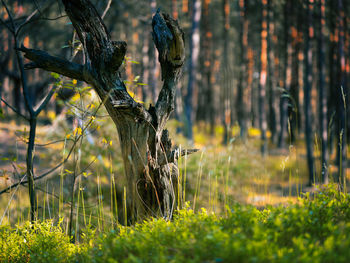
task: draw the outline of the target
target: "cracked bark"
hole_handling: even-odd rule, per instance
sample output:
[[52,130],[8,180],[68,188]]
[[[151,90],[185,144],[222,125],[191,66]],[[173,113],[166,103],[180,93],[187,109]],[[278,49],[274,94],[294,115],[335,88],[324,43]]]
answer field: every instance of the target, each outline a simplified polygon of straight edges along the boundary
[[26,68],[38,67],[90,83],[99,96],[116,126],[119,137],[127,182],[129,223],[151,216],[162,216],[170,219],[175,205],[175,179],[178,175],[177,162],[179,155],[186,154],[172,147],[168,132],[164,127],[171,113],[174,109],[176,84],[179,78],[185,58],[184,39],[183,32],[176,21],[166,14],[157,11],[152,20],[153,38],[159,54],[159,61],[161,66],[163,85],[156,104],[147,109],[141,104],[134,101],[127,91],[118,71],[126,53],[126,42],[112,41],[110,35],[95,8],[88,0],[62,0],[69,17],[85,50],[85,65],[81,65],[59,58],[51,56],[45,52],[22,47],[20,50],[24,52],[26,57],[32,61]]

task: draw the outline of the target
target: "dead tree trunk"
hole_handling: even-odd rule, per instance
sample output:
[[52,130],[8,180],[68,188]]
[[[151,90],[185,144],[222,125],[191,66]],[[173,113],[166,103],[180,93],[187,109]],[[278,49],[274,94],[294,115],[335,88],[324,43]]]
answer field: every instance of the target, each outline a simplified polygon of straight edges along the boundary
[[128,203],[130,215],[129,222],[151,216],[161,215],[166,218],[170,218],[175,204],[175,191],[172,179],[177,176],[177,159],[179,155],[178,151],[172,147],[168,132],[164,127],[174,107],[175,101],[175,87],[181,72],[185,57],[184,40],[183,32],[176,21],[166,14],[158,12],[154,15],[152,22],[154,41],[159,53],[159,59],[164,83],[155,106],[151,106],[148,110],[141,104],[134,101],[127,91],[118,71],[124,59],[126,48],[126,43],[121,41],[112,41],[104,23],[89,0],[62,0],[66,11],[84,47],[86,59],[85,65],[81,65],[59,58],[51,56],[45,52],[22,47],[20,50],[24,52],[26,57],[32,61],[26,68],[41,68],[83,81],[93,86],[117,127],[127,181],[127,193],[129,197]]

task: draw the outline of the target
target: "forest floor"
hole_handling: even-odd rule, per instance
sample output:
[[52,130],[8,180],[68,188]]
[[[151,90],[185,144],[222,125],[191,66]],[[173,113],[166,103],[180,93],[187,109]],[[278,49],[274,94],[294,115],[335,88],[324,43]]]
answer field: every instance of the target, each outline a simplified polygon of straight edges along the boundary
[[[262,157],[259,151],[259,130],[251,128],[249,132],[249,138],[244,142],[234,136],[229,145],[225,146],[220,145],[222,131],[220,127],[215,129],[216,136],[208,136],[205,132],[205,127],[194,127],[194,146],[201,151],[181,160],[179,166],[183,182],[184,198],[181,203],[189,202],[194,209],[205,208],[210,211],[222,213],[226,206],[237,202],[243,204],[251,204],[259,208],[280,204],[295,203],[302,194],[308,191],[313,191],[314,187],[308,187],[308,180],[305,157],[305,148],[302,142],[291,145],[286,150],[279,150],[270,145],[269,155]],[[80,163],[81,169],[86,171],[80,182],[87,198],[86,203],[96,207],[97,191],[98,183],[106,196],[110,195],[111,176],[110,172],[112,168],[117,182],[117,196],[122,198],[123,184],[125,180],[117,141],[112,145],[114,126],[108,121],[102,124],[101,131],[88,138],[81,146],[81,157]],[[0,123],[0,185],[1,189],[8,186],[12,183],[18,181],[19,175],[25,171],[26,137],[28,129],[25,123],[20,124],[12,119]],[[38,175],[56,165],[62,158],[62,152],[67,152],[68,146],[62,141],[72,129],[66,128],[67,124],[62,125],[59,121],[52,126],[38,125],[36,144],[42,144],[58,140],[59,142],[43,147],[36,147],[35,158],[35,174]],[[60,174],[64,171],[63,199],[69,199],[69,172],[74,162],[70,161],[66,165],[38,183],[39,189],[47,188],[41,195],[58,193],[60,188]],[[173,121],[169,123],[169,129],[176,145],[180,145],[184,148],[190,147],[184,137],[175,133],[176,125]],[[28,209],[28,201],[26,197],[27,188],[23,187],[17,191],[14,200],[21,198],[21,213],[26,213]],[[10,197],[7,193],[8,198],[3,198],[0,202],[0,213],[2,214]],[[320,169],[316,169],[316,179],[320,182]],[[109,198],[104,198],[105,207],[110,206]],[[16,202],[9,208],[16,212]],[[336,172],[335,168],[330,164],[330,171]],[[316,160],[320,153],[315,150]],[[89,211],[94,215],[97,211]],[[105,208],[107,214],[110,212]],[[13,217],[14,222],[18,221]]]
[[[216,136],[207,136],[203,127],[194,127],[194,145],[188,145],[186,139],[176,133],[176,124],[170,121],[168,128],[175,144],[185,148],[199,148],[199,152],[179,160],[180,183],[182,187],[179,197],[180,209],[175,209],[173,221],[167,221],[161,218],[150,219],[134,226],[122,227],[124,197],[123,188],[125,181],[118,142],[115,138],[115,128],[110,121],[101,121],[100,125],[90,130],[69,161],[50,175],[36,182],[37,196],[37,216],[39,220],[34,224],[29,224],[29,201],[26,187],[17,187],[0,197],[0,262],[297,262],[349,262],[350,228],[350,195],[340,192],[335,184],[322,188],[307,186],[308,180],[305,157],[305,148],[301,142],[290,145],[287,150],[277,150],[270,145],[269,155],[262,157],[259,150],[259,130],[249,129],[249,138],[244,142],[234,136],[229,145],[223,147],[220,143],[222,132],[220,127],[215,130]],[[28,133],[27,126],[11,120],[0,122],[0,190],[17,180],[25,170],[26,138]],[[39,175],[58,164],[69,151],[71,144],[68,140],[76,129],[58,118],[51,125],[39,124],[36,142],[38,146],[35,153],[35,174]],[[76,197],[74,210],[72,240],[68,234],[70,205],[71,173],[77,168],[80,172],[75,188]],[[112,195],[117,197],[117,207],[113,206]],[[320,169],[317,169],[316,180],[320,181]],[[336,169],[330,165],[330,171],[336,174]],[[112,187],[114,180],[116,184],[115,193]],[[44,147],[38,145],[56,142]],[[320,156],[316,148],[316,159]],[[349,180],[349,169],[346,176]]]

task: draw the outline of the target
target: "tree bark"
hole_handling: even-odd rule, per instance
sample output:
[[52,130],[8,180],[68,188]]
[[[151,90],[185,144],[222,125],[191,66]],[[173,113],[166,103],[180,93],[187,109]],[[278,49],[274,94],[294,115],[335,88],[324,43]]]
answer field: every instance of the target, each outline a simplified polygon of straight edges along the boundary
[[337,16],[336,18],[337,2],[335,1],[329,1],[327,6],[329,10],[333,10],[329,14],[328,20],[329,22],[329,30],[330,34],[328,54],[329,54],[328,58],[329,62],[328,70],[329,88],[329,92],[330,94],[327,106],[328,108],[328,114],[327,118],[329,126],[328,131],[329,132],[328,136],[329,140],[328,144],[329,154],[331,156],[334,150],[334,142],[337,141],[338,136],[336,135],[337,129],[335,124],[337,120],[336,114],[337,110],[337,88],[336,90],[337,85],[338,53],[337,51],[338,41],[336,22]]
[[259,92],[259,124],[261,132],[261,153],[263,156],[266,155],[267,149],[267,140],[266,135],[267,129],[266,112],[265,108],[266,90],[267,66],[267,0],[262,0],[262,17],[261,40],[261,58],[260,69]]
[[223,113],[223,117],[222,117],[224,129],[223,140],[223,144],[228,144],[230,140],[232,135],[231,126],[231,88],[230,81],[232,77],[232,72],[230,68],[228,57],[228,37],[230,25],[230,5],[228,0],[223,0],[223,13],[224,17],[223,38],[223,89],[222,87],[223,92],[222,95],[223,95],[222,99],[224,106]]
[[320,126],[321,148],[321,164],[322,182],[326,185],[328,182],[328,131],[327,110],[328,112],[327,103],[327,90],[325,84],[325,77],[326,73],[325,68],[325,49],[324,45],[325,27],[325,0],[318,0],[319,12],[319,21],[318,44],[318,61],[319,93],[319,122]]
[[300,128],[300,114],[299,91],[299,64],[300,60],[298,55],[302,50],[301,42],[302,20],[302,14],[301,10],[302,7],[299,1],[295,5],[294,19],[293,20],[297,19],[296,25],[291,25],[291,32],[292,54],[291,87],[290,86],[291,106],[289,107],[290,125],[290,142],[294,144],[299,134]]
[[91,2],[87,0],[62,0],[66,11],[79,37],[85,51],[85,65],[80,65],[48,55],[47,53],[22,47],[25,57],[33,61],[30,65],[85,81],[91,85],[99,96],[116,126],[118,131],[127,182],[128,203],[129,211],[129,223],[151,216],[161,215],[165,218],[171,218],[175,202],[173,178],[177,176],[177,157],[182,154],[172,147],[168,131],[164,129],[169,116],[174,109],[175,97],[175,87],[180,75],[185,56],[183,33],[177,22],[167,15],[157,11],[152,20],[153,38],[159,53],[159,59],[164,83],[155,106],[146,109],[129,95],[118,71],[126,53],[126,42],[112,41],[106,27]]
[[310,40],[313,36],[312,19],[312,14],[313,6],[311,0],[308,0],[307,5],[307,12],[306,16],[307,20],[307,31],[305,35],[304,52],[304,102],[305,124],[305,139],[307,154],[307,161],[309,177],[309,184],[310,186],[315,183],[314,159],[313,154],[312,122],[311,99],[311,83],[313,78],[312,73],[312,50]]
[[186,125],[186,137],[191,141],[193,141],[193,128],[192,130],[193,122],[193,93],[194,85],[196,85],[196,79],[198,59],[199,58],[200,38],[199,26],[201,15],[201,0],[194,0],[193,3],[192,25],[191,29],[190,48],[189,60],[188,71],[189,77],[188,82],[187,93],[184,101],[185,105]]
[[279,138],[278,143],[278,148],[284,148],[286,144],[287,131],[288,125],[288,107],[290,100],[289,96],[290,96],[291,79],[292,69],[292,45],[290,39],[291,34],[290,31],[291,16],[292,8],[292,4],[291,0],[287,0],[285,7],[285,22],[284,26],[285,36],[285,48],[284,61],[285,65],[284,76],[284,91],[281,98],[280,105],[280,116],[281,126]]
[[[143,83],[147,83],[149,79],[150,73],[149,47],[150,38],[148,32],[147,34],[147,30],[144,30],[143,34],[143,38],[142,57],[142,77]],[[142,91],[142,99],[145,103],[146,102],[151,98],[151,94],[149,84],[148,86],[143,88]]]
[[[150,88],[151,94],[152,103],[154,103],[154,105],[156,101],[156,97],[159,91],[158,89],[158,85],[159,67],[159,63],[157,62],[158,58],[158,54],[156,48],[152,46],[152,48],[150,48],[150,50],[153,56],[151,64],[151,68],[149,78],[149,83],[148,83]],[[152,15],[154,15],[156,13],[157,1],[155,0],[150,0],[151,10]]]
[[248,30],[247,7],[247,0],[239,0],[240,10],[240,29],[239,33],[240,43],[239,49],[240,53],[238,57],[239,57],[239,75],[237,91],[237,115],[238,121],[240,128],[240,135],[241,139],[246,140],[248,132],[248,116],[247,101],[249,97],[248,93],[249,93],[247,77],[247,65],[248,61],[247,57],[248,41]]
[[196,120],[205,122],[209,124],[209,134],[214,136],[215,116],[214,93],[214,86],[212,82],[214,61],[213,60],[213,38],[212,29],[210,25],[210,1],[205,0],[202,6],[201,31],[201,37],[202,41],[200,41],[201,46],[200,47],[201,54],[200,59],[201,75],[202,77],[200,82],[201,84],[201,92],[198,93],[198,98],[196,116]]
[[338,159],[339,179],[342,186],[345,191],[346,187],[346,163],[347,159],[346,126],[346,101],[347,97],[346,76],[346,68],[344,46],[344,16],[345,18],[343,2],[342,0],[338,0],[338,25],[339,27],[338,32],[339,36],[338,47],[339,69],[337,92],[338,130],[338,135],[337,133],[338,141],[337,153]]

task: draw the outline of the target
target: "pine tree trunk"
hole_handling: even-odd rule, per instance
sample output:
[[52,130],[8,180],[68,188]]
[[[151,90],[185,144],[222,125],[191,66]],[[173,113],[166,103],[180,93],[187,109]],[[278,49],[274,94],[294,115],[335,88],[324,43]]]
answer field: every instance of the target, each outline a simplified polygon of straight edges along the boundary
[[237,117],[240,128],[240,135],[241,139],[245,140],[247,136],[248,132],[248,116],[247,101],[249,97],[248,93],[249,93],[248,83],[247,78],[247,62],[248,34],[247,6],[246,0],[239,0],[240,8],[240,28],[239,32],[240,46],[239,53],[240,51],[239,58],[239,75],[237,91],[237,98],[236,102],[237,108]]
[[297,3],[295,9],[294,19],[298,19],[297,20],[296,26],[292,24],[291,31],[292,55],[291,88],[290,87],[291,105],[289,108],[290,124],[290,141],[294,144],[299,134],[300,128],[300,114],[299,91],[299,64],[300,60],[298,55],[301,51],[301,43],[300,38],[301,40],[302,22],[302,16],[301,7],[300,3]]
[[185,104],[186,126],[186,137],[191,141],[193,141],[193,98],[193,91],[196,84],[197,65],[199,56],[200,40],[199,26],[201,15],[201,0],[194,0],[193,4],[192,25],[191,30],[190,49],[188,71],[189,77],[188,82],[187,93],[185,99]]
[[307,161],[309,177],[309,184],[310,186],[315,183],[314,163],[313,150],[312,122],[311,99],[311,83],[313,78],[312,75],[312,51],[310,39],[313,37],[312,18],[312,12],[313,8],[311,0],[308,0],[307,11],[307,16],[306,14],[307,22],[307,32],[305,33],[304,54],[304,102],[305,124],[305,139],[307,154]]
[[328,2],[328,8],[333,11],[329,13],[329,29],[330,31],[329,48],[328,52],[329,56],[329,65],[328,69],[329,87],[329,92],[330,94],[327,107],[328,107],[328,114],[327,118],[329,127],[328,129],[329,133],[328,136],[329,140],[328,144],[329,154],[331,156],[334,150],[334,142],[337,141],[338,136],[336,135],[337,131],[335,123],[337,119],[336,117],[337,107],[336,109],[337,101],[337,88],[333,88],[337,86],[337,64],[338,56],[336,48],[338,44],[338,36],[336,36],[336,21],[337,17],[336,16],[337,2],[335,1]]
[[346,68],[344,46],[344,18],[345,16],[344,11],[343,0],[338,0],[338,22],[339,30],[338,28],[339,40],[338,44],[339,70],[339,76],[337,90],[337,97],[338,125],[338,129],[339,133],[337,134],[338,138],[338,158],[339,180],[344,190],[346,186],[346,176],[347,160],[346,125],[346,102],[347,98],[346,75]]
[[280,107],[280,116],[281,126],[279,138],[278,143],[278,148],[284,148],[286,144],[286,141],[288,129],[288,106],[290,102],[290,95],[292,67],[292,45],[290,40],[291,32],[291,19],[292,5],[291,0],[287,0],[285,7],[285,22],[284,26],[285,36],[285,53],[284,57],[285,61],[284,82],[284,91],[281,98]]
[[230,69],[228,57],[228,36],[230,25],[229,15],[230,13],[230,5],[228,0],[223,0],[223,14],[224,18],[223,39],[223,84],[222,91],[223,89],[222,97],[223,105],[224,105],[222,121],[223,121],[224,131],[223,140],[223,144],[228,144],[231,138],[231,91],[230,80],[232,77],[232,73]]
[[321,162],[322,182],[327,185],[328,181],[328,131],[327,110],[328,112],[327,103],[327,90],[325,84],[325,50],[324,46],[325,24],[325,0],[318,0],[319,10],[319,21],[318,44],[318,65],[319,83],[318,87],[319,91],[319,121],[320,127],[321,149]]
[[261,40],[261,60],[260,69],[259,92],[259,125],[261,132],[261,151],[262,155],[266,155],[267,149],[267,141],[266,134],[267,130],[266,113],[265,107],[266,91],[267,67],[267,10],[267,0],[262,0],[262,17]]
[[277,83],[278,75],[277,68],[275,64],[275,46],[274,40],[275,28],[275,24],[273,21],[274,16],[273,13],[273,7],[271,7],[271,0],[268,0],[268,25],[267,33],[268,31],[267,42],[268,40],[267,47],[267,51],[268,55],[267,59],[268,71],[268,93],[269,119],[268,117],[269,128],[271,132],[271,141],[277,145],[278,135],[280,133],[279,106],[279,99],[277,90]]
[[202,74],[201,82],[201,92],[198,93],[197,109],[196,116],[196,121],[202,121],[209,123],[210,129],[209,127],[210,134],[213,135],[211,132],[214,131],[214,116],[215,112],[214,105],[214,101],[213,86],[211,82],[212,78],[213,63],[212,44],[212,32],[210,26],[210,18],[209,16],[210,2],[205,0],[202,6],[201,31],[201,37],[202,41],[200,42],[201,46],[200,49],[202,54],[200,57],[200,66]]

